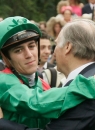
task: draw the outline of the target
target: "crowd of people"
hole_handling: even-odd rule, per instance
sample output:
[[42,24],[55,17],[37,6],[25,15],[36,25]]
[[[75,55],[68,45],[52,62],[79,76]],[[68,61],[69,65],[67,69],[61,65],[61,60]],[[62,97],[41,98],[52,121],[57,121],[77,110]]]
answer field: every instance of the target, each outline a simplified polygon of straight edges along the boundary
[[15,16],[6,18],[1,20],[0,25],[0,90],[0,130],[95,130],[95,31],[94,12],[95,0],[89,0],[87,5],[85,5],[78,0],[60,0],[57,6],[58,15],[50,18],[47,22],[45,21],[41,21],[37,23],[33,20],[28,20],[27,18],[20,16]]

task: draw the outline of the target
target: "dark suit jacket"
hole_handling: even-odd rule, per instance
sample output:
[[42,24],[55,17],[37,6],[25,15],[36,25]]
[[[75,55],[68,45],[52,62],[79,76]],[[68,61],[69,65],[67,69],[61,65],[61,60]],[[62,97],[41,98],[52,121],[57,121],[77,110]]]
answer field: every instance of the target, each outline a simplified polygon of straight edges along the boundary
[[[46,127],[47,130],[95,130],[95,100],[87,100],[77,106],[71,109],[70,109],[65,113],[57,119],[53,119]],[[90,65],[80,72],[80,74],[84,75],[85,77],[89,77],[95,75],[95,63],[94,63]]]
[[[26,126],[21,124],[17,124],[17,123],[10,121],[7,120],[2,118],[1,120],[0,118],[0,130],[28,130]],[[30,128],[30,130],[31,130],[31,129]]]
[[[95,130],[95,100],[87,100],[83,102],[77,106],[71,109],[70,109],[67,111],[57,119],[53,119],[49,124],[48,123],[45,130]],[[3,119],[1,119],[0,122],[0,130],[8,130],[6,129],[11,130],[38,130],[40,129],[36,129],[28,128],[23,125],[19,125],[16,123],[11,122]],[[95,75],[95,63],[94,63],[90,65],[80,72],[80,74],[84,75],[85,77],[89,77]],[[1,129],[2,128],[4,129]]]
[[22,124],[19,124],[15,122],[7,120],[3,118],[1,119],[0,120],[0,130],[43,130],[38,128],[34,128],[32,129],[33,128],[28,128],[28,127]]
[[85,5],[82,9],[82,14],[89,14],[93,12],[93,11],[90,6],[89,3]]

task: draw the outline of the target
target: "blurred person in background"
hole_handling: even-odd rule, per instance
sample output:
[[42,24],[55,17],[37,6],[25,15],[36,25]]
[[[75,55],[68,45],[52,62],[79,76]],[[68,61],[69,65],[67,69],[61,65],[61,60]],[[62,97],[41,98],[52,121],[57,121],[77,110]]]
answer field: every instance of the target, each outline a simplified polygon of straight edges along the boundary
[[65,7],[69,5],[69,2],[68,1],[64,1],[62,0],[58,2],[57,7],[57,16],[56,17],[62,20],[63,20],[63,14],[62,16],[61,11],[62,7]]
[[56,61],[53,53],[56,45],[55,42],[55,40],[59,34],[62,28],[65,24],[65,22],[63,21],[64,20],[56,17],[51,17],[47,22],[47,32],[50,37],[51,37],[51,42],[52,40],[51,44],[52,42],[52,48],[51,55],[49,57],[49,61],[51,64],[55,64],[56,66]]
[[83,14],[81,17],[81,18],[86,19],[92,20],[92,14],[91,13],[89,14]]
[[53,41],[56,39],[62,28],[64,26],[64,22],[62,21],[61,20],[61,19],[55,17],[51,17],[47,22],[47,31],[48,35],[52,38]]
[[51,47],[52,47],[49,35],[44,31],[40,31],[42,32],[42,35],[40,39],[40,61],[38,67],[38,72],[40,72],[40,73],[45,69],[50,68],[55,66],[55,65],[48,62],[48,59],[51,53]]
[[4,18],[0,17],[0,22],[4,20],[2,19]]
[[57,69],[57,66],[56,66],[52,68],[50,68],[43,70],[42,75],[43,79],[49,84],[51,88],[56,87],[62,87],[62,84],[64,84],[66,80],[66,79],[65,75],[61,72],[60,73]]
[[84,4],[79,1],[81,0],[68,0],[69,4],[72,8],[73,15],[74,14],[78,15],[76,16],[81,16],[82,14],[82,9],[84,5]]
[[82,9],[82,14],[88,14],[92,13],[95,8],[95,0],[88,0],[88,3],[85,5],[84,6]]
[[62,8],[65,8],[67,6],[71,6],[72,10],[72,17],[75,17],[76,18],[81,16],[82,14],[82,9],[84,5],[84,4],[79,1],[81,0],[65,0],[67,1],[62,0],[58,2],[57,7],[57,13],[58,13],[57,17],[61,16],[60,17],[62,18],[61,12]]
[[64,5],[61,9],[61,13],[63,16],[63,20],[65,25],[66,23],[71,21],[72,20],[72,16],[73,12],[72,11],[72,7],[68,6],[64,7]]
[[46,22],[45,21],[41,21],[40,20],[39,25],[40,30],[45,31],[46,31]]

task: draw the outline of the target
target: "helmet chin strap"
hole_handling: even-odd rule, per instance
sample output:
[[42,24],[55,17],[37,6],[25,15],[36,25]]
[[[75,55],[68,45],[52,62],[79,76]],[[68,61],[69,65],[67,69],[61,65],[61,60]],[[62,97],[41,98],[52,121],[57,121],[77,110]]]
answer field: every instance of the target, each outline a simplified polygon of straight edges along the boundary
[[11,69],[15,76],[19,78],[17,79],[19,79],[24,82],[22,83],[24,84],[30,88],[30,87],[22,78],[19,74],[15,69],[15,68],[12,67]]
[[40,65],[40,63],[41,59],[38,59],[38,65]]

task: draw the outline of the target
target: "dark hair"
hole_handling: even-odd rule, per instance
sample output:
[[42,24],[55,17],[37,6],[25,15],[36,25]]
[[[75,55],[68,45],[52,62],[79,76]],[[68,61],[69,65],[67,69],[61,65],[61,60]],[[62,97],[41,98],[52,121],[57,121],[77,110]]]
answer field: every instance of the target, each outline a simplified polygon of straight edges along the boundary
[[61,29],[63,27],[61,23],[62,22],[55,22],[54,26],[53,27],[54,35],[56,35],[55,28],[56,24],[58,24]]
[[41,30],[42,36],[39,38],[43,39],[47,39],[51,41],[51,42],[55,42],[54,38],[48,35],[46,31]]
[[46,31],[42,30],[41,29],[42,36],[41,34],[41,39],[49,39],[50,41],[50,36],[48,35]]

